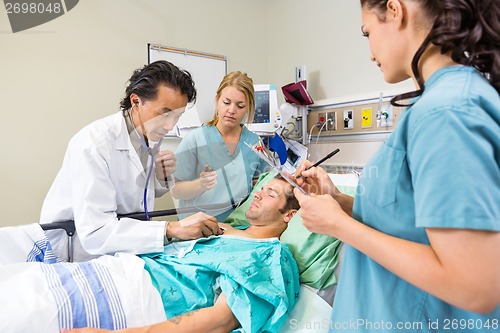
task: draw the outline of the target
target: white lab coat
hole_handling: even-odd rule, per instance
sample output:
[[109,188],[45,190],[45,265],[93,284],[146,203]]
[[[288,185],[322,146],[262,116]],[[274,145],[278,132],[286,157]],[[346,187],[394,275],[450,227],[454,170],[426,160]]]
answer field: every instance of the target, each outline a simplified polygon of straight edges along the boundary
[[[147,175],[136,151],[132,145],[124,118],[121,112],[96,121],[85,127],[74,136],[69,143],[62,166],[45,199],[41,212],[40,223],[44,223],[68,220],[74,220],[77,231],[73,252],[75,261],[88,260],[96,255],[111,254],[119,251],[137,254],[162,251],[164,243],[165,222],[151,221],[143,221],[127,218],[117,219],[117,214],[123,214],[144,211],[143,205],[144,187]],[[58,257],[67,259],[67,236],[62,230],[46,232]],[[149,211],[153,210],[155,196],[160,196],[169,191],[156,180],[154,169],[149,183],[147,202]]]

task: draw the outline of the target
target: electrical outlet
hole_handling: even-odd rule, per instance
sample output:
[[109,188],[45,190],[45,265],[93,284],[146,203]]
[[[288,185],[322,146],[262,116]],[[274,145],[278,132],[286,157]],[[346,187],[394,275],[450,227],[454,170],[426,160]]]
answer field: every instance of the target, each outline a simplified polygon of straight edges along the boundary
[[328,114],[324,113],[318,113],[318,119],[317,126],[321,128],[325,123],[326,121],[326,115]]
[[344,109],[343,114],[344,129],[353,129],[354,125],[353,116],[353,110],[345,110]]
[[326,123],[327,123],[326,127],[326,131],[334,131],[337,129],[336,112],[328,112],[327,115]]

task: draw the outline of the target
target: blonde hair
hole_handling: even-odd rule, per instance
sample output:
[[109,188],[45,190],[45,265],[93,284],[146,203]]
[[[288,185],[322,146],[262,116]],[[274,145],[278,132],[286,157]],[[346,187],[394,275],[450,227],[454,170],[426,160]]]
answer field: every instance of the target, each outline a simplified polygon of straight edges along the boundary
[[[245,95],[246,100],[248,109],[246,123],[249,124],[253,122],[254,115],[255,111],[255,102],[253,80],[247,74],[240,71],[233,71],[225,76],[221,82],[217,91],[216,96],[217,102],[221,96],[222,90],[227,87],[234,87]],[[218,119],[217,109],[216,109],[212,120],[208,122],[208,125],[213,126],[217,125]]]

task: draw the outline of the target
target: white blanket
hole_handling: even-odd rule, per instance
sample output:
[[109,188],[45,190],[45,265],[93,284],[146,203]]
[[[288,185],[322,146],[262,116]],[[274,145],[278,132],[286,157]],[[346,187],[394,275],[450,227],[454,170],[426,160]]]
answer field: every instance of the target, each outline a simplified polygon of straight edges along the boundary
[[153,286],[149,275],[143,268],[145,262],[135,256],[127,254],[120,254],[115,257],[105,256],[91,262],[74,265],[66,263],[47,265],[40,263],[24,263],[0,266],[0,303],[2,307],[0,314],[0,332],[30,332],[59,333],[61,328],[71,328],[89,326],[96,326],[114,329],[148,325],[166,320],[160,296]]
[[41,228],[39,224],[34,223],[32,224],[0,228],[0,266],[14,263],[38,261],[43,262],[52,263],[56,262],[56,258],[48,241],[43,230]]

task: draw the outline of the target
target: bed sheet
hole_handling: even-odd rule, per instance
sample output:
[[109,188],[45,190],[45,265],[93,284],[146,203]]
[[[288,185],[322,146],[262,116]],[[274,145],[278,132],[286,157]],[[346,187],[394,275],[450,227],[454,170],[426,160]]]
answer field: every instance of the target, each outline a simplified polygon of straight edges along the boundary
[[315,290],[304,285],[301,285],[300,292],[300,296],[295,306],[289,315],[288,319],[278,333],[308,333],[312,332],[319,333],[327,333],[329,330],[332,308],[324,299],[319,296]]

